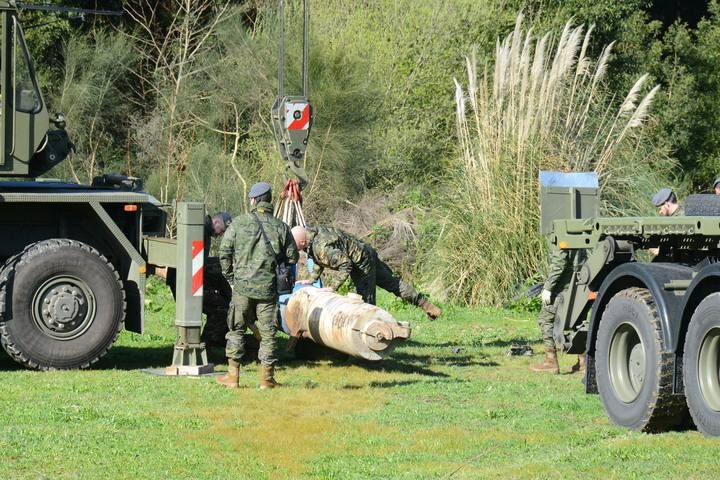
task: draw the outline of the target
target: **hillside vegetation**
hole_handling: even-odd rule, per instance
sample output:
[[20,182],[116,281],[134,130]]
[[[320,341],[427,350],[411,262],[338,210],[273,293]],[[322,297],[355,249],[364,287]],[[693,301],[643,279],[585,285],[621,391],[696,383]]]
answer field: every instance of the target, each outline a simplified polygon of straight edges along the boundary
[[[501,304],[522,284],[540,277],[544,261],[542,237],[538,234],[537,175],[538,169],[595,170],[601,175],[605,214],[652,213],[648,198],[660,185],[672,185],[682,194],[705,190],[720,168],[719,83],[720,11],[716,2],[672,9],[652,0],[597,1],[399,0],[355,1],[311,1],[310,97],[317,113],[306,160],[311,181],[304,195],[310,222],[333,222],[379,246],[388,261],[435,296],[473,304]],[[270,108],[277,89],[277,14],[275,1],[134,0],[103,2],[103,8],[125,8],[125,16],[81,21],[34,12],[22,13],[50,109],[64,111],[78,152],[50,175],[85,182],[103,170],[144,177],[147,189],[163,201],[177,199],[205,201],[210,210],[244,211],[248,186],[262,178],[280,189],[284,174],[270,125]],[[286,92],[300,92],[302,1],[286,1]],[[79,0],[63,3],[93,8],[94,2]]]

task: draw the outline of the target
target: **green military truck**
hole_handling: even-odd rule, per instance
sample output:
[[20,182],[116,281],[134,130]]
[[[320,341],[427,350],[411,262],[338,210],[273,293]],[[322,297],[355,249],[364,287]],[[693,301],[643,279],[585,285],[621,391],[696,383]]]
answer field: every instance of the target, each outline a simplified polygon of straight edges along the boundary
[[[685,202],[685,216],[603,218],[598,216],[599,197],[596,179],[588,181],[588,175],[541,172],[541,230],[549,236],[552,247],[569,250],[573,259],[574,276],[558,300],[560,304],[555,324],[555,341],[569,353],[587,352],[586,392],[600,394],[605,410],[613,423],[648,432],[688,427],[693,423],[706,435],[720,435],[720,195],[690,195]],[[650,254],[648,249],[658,249],[657,255]]]
[[[197,252],[179,251],[174,241],[163,238],[166,228],[166,213],[158,201],[142,191],[138,179],[108,175],[96,178],[91,186],[53,181],[34,180],[66,158],[71,148],[61,115],[50,117],[37,82],[14,1],[0,1],[1,39],[0,50],[0,176],[13,180],[0,182],[0,330],[0,342],[10,357],[27,367],[44,370],[88,367],[102,357],[112,345],[122,328],[142,332],[145,279],[152,263],[190,269],[191,260],[178,262],[180,255],[197,257]],[[204,206],[197,204],[193,207],[183,206],[179,222],[185,244],[202,251],[202,225]],[[194,327],[192,335],[183,330],[179,344],[194,346],[175,354],[182,360],[198,362],[198,339]],[[202,267],[196,266],[193,279],[182,277],[183,286],[202,301]],[[197,299],[184,297],[179,309],[195,317],[188,325],[199,326],[200,317]]]

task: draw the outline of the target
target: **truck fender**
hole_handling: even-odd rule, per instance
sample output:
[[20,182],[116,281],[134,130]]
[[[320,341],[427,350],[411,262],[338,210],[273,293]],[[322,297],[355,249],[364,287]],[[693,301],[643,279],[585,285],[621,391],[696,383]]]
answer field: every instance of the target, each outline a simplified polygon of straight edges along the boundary
[[598,292],[598,296],[593,305],[588,331],[588,335],[586,347],[588,375],[586,385],[586,393],[597,393],[597,386],[595,382],[595,369],[594,358],[597,333],[602,316],[609,301],[618,292],[631,287],[647,288],[653,297],[661,323],[663,338],[661,339],[664,351],[675,352],[678,340],[678,333],[682,317],[683,297],[676,295],[673,291],[664,289],[664,284],[672,280],[688,280],[692,277],[693,271],[692,267],[669,263],[639,263],[634,262],[623,264],[616,268],[605,278]]
[[597,331],[604,311],[607,304],[616,293],[627,288],[634,287],[647,288],[653,297],[661,322],[663,336],[662,340],[664,349],[668,351],[674,351],[677,345],[677,333],[679,328],[684,297],[675,295],[673,291],[664,289],[664,284],[673,280],[688,280],[692,277],[693,271],[692,267],[669,263],[638,263],[634,262],[624,264],[613,270],[603,282],[593,306],[588,332],[587,351],[590,355],[594,353]]
[[682,321],[676,325],[675,339],[677,337],[677,349],[681,359],[684,348],[685,335],[691,318],[697,307],[704,298],[710,294],[720,291],[720,263],[712,263],[701,269],[693,279],[688,288],[683,298],[684,300],[682,307]]

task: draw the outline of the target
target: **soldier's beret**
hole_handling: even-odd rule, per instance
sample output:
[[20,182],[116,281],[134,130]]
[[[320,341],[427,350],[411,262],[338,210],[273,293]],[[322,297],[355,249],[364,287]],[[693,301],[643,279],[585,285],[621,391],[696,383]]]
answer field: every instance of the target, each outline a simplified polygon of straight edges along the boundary
[[266,182],[259,182],[252,185],[249,194],[249,198],[255,198],[260,196],[266,193],[271,191],[271,185]]
[[718,184],[720,184],[720,176],[716,177],[713,183],[713,188],[717,187]]
[[669,200],[673,194],[672,189],[668,188],[661,188],[652,198],[652,203],[655,207],[659,207]]

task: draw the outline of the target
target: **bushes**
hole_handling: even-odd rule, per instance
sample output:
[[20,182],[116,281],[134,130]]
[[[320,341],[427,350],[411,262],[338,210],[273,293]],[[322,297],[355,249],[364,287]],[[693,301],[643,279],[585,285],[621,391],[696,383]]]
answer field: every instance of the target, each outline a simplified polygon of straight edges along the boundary
[[[597,169],[601,174],[605,213],[649,212],[648,197],[667,175],[669,166],[663,145],[676,144],[683,156],[714,166],[715,138],[707,133],[717,123],[711,101],[716,90],[714,73],[694,74],[693,69],[713,69],[716,56],[705,55],[717,45],[716,18],[700,22],[701,40],[683,26],[670,27],[662,43],[660,23],[647,21],[648,0],[543,2],[455,0],[378,0],[371,2],[332,0],[312,3],[311,28],[310,96],[317,113],[306,160],[311,182],[306,191],[306,213],[310,222],[330,222],[348,203],[363,199],[397,199],[397,190],[417,191],[412,208],[385,222],[373,215],[378,227],[366,226],[381,243],[398,232],[406,232],[402,248],[387,249],[406,274],[419,268],[399,258],[411,259],[418,244],[431,250],[421,269],[436,291],[461,301],[501,303],[514,287],[542,267],[544,245],[537,233],[537,169]],[[277,190],[283,183],[283,169],[270,124],[270,108],[277,89],[277,21],[274,2],[232,2],[234,7],[223,11],[225,2],[176,0],[162,2],[160,18],[130,2],[137,9],[123,21],[135,21],[135,29],[119,26],[126,36],[102,35],[97,28],[67,45],[65,98],[54,103],[70,109],[69,129],[80,150],[63,175],[85,181],[95,170],[99,158],[111,169],[145,177],[148,190],[163,199],[205,200],[211,210],[243,211],[249,184],[262,179],[271,181]],[[512,31],[516,12],[523,4],[540,32],[571,15],[600,22],[595,30],[604,41],[622,35],[615,63],[583,29],[566,28],[563,35],[542,40],[523,31],[522,24],[495,53],[495,39]],[[287,93],[300,91],[300,1],[286,2]],[[645,115],[652,96],[640,107],[655,79],[670,84],[672,96],[656,95],[664,109],[658,116],[662,131]],[[452,78],[464,75],[462,56],[477,46],[469,64],[471,74],[458,99],[465,103],[457,130]],[[634,85],[640,65],[654,75],[642,81],[622,106],[618,85]],[[103,104],[93,105],[81,96],[84,88],[104,88]],[[635,125],[649,122],[657,143],[638,138]],[[487,78],[475,65],[492,65],[496,53],[503,55]],[[182,50],[183,29],[200,49]],[[605,68],[618,71],[611,82],[604,81]],[[150,17],[163,25],[142,30]],[[436,222],[427,222],[429,207],[436,208]],[[110,67],[99,61],[106,56],[116,61]],[[688,97],[699,98],[698,106],[689,106]],[[697,119],[709,111],[707,126]],[[562,43],[563,58],[554,55]],[[418,237],[406,235],[409,225]],[[93,121],[103,128],[90,130]],[[533,63],[540,50],[543,60]]]
[[657,185],[652,174],[671,164],[661,151],[657,152],[641,137],[641,128],[647,121],[649,110],[658,87],[646,91],[647,76],[642,76],[619,104],[603,84],[612,45],[606,46],[596,60],[588,55],[592,28],[572,27],[568,22],[558,38],[548,34],[538,38],[523,29],[522,16],[518,16],[514,32],[498,43],[493,70],[478,71],[474,55],[467,58],[467,97],[460,83],[456,81],[457,122],[460,155],[456,166],[457,171],[446,190],[453,201],[444,206],[440,221],[444,227],[429,269],[434,292],[455,300],[498,305],[503,303],[517,286],[540,269],[544,262],[544,243],[538,232],[539,214],[537,177],[540,170],[581,171],[594,170],[599,176],[606,212],[637,213],[648,200],[644,193]]
[[123,36],[98,33],[92,36],[71,38],[65,47],[64,80],[52,102],[55,110],[65,112],[68,132],[76,147],[76,153],[61,165],[58,174],[76,181],[87,182],[99,173],[101,163],[111,168],[124,162],[124,145],[116,141],[127,133],[132,117],[132,103],[127,91],[127,80],[136,57],[127,40]]

